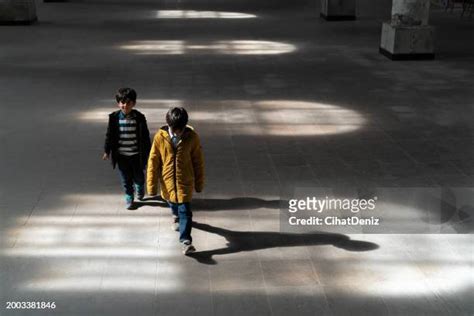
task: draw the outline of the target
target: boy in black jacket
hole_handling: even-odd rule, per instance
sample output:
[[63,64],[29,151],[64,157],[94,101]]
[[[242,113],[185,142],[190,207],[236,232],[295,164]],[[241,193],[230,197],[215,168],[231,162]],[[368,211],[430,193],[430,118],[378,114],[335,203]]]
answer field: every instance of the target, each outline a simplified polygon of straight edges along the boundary
[[117,91],[116,98],[117,104],[120,110],[110,113],[105,142],[103,160],[107,160],[111,158],[113,169],[117,164],[120,174],[122,183],[125,193],[126,205],[127,209],[133,209],[134,193],[136,193],[138,199],[142,200],[145,194],[144,187],[145,182],[144,171],[148,158],[151,146],[149,132],[145,116],[138,111],[133,109],[136,103],[137,94],[135,90],[130,88],[122,88]]

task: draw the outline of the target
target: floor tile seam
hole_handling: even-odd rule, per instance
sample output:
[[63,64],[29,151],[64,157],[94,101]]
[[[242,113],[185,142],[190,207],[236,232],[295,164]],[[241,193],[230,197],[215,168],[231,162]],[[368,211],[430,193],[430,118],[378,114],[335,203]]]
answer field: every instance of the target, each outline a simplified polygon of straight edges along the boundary
[[[279,188],[281,188],[281,180],[276,168],[276,166],[272,158],[271,159],[271,154],[269,150],[267,140],[266,142],[266,137],[264,137],[264,141],[262,141],[262,146],[264,149],[264,156],[267,157],[267,158],[270,163],[271,169],[277,180]],[[250,107],[255,114],[259,113],[258,112],[258,111],[255,107],[254,102],[250,102],[251,107]],[[253,123],[257,125],[257,127],[259,123],[258,121],[254,119]],[[257,115],[254,115],[254,117],[257,117]],[[264,136],[263,133],[262,131],[262,136]]]
[[[157,298],[159,293],[158,292],[158,272],[159,270],[160,260],[156,260],[155,265],[155,271],[154,288],[154,292],[155,298]],[[158,240],[157,242],[157,247],[159,247]],[[154,308],[155,310],[155,305],[157,304],[154,304]]]
[[32,206],[28,216],[25,222],[22,226],[26,226],[30,219],[34,211],[37,209],[38,205],[42,199],[44,195],[44,188],[42,184],[41,187],[41,188],[39,193],[33,206]]
[[[44,189],[42,185],[40,191],[38,194],[36,200],[31,208],[26,220],[25,221],[21,226],[25,228],[27,227],[29,221],[42,198],[44,194]],[[15,237],[12,247],[9,248],[15,248],[17,244],[20,232],[18,232]]]
[[[99,284],[99,290],[98,297],[102,295],[103,295],[104,291],[103,287],[105,276],[106,269],[110,263],[111,260],[113,260],[113,258],[111,254],[110,254],[106,256],[105,261],[106,262],[103,267]],[[118,213],[118,208],[117,211]]]
[[273,173],[276,177],[277,182],[280,193],[279,200],[281,200],[282,178],[281,180],[281,178],[280,174],[279,174],[276,166],[274,161],[268,148],[268,144],[265,140],[263,143],[263,145],[265,149],[265,155],[268,159],[269,160],[269,164]]
[[298,152],[298,153],[303,159],[305,163],[305,168],[306,166],[309,170],[315,182],[316,181],[319,186],[320,184],[320,183],[315,172],[314,173],[314,168],[313,168],[309,159],[308,160],[308,156],[303,153],[302,150],[301,146],[298,146],[298,145],[295,141],[294,144]]
[[[244,185],[243,181],[243,177],[242,173],[241,166],[238,161],[237,156],[235,150],[235,145],[232,138],[232,133],[228,125],[227,123],[226,126],[227,131],[231,133],[230,139],[233,159],[238,171],[239,177],[239,182],[241,189],[246,197],[247,191]],[[253,220],[251,216],[251,212],[248,210],[246,211],[247,215],[247,220],[248,218],[250,226],[252,229],[252,222]]]
[[[209,287],[210,297],[211,301],[212,315],[216,315],[216,310],[214,294],[214,286],[212,280],[210,267],[207,267],[208,278],[209,282]],[[233,159],[236,164],[239,176],[239,182],[241,182],[241,171],[235,154],[234,146],[232,140],[232,132],[228,124],[225,124],[226,129],[226,133],[230,139],[231,143],[232,153]],[[208,244],[210,236],[209,236],[207,237],[206,238],[206,244]],[[223,105],[221,105],[221,110],[223,110]],[[241,183],[241,189],[243,185],[242,183]],[[210,215],[206,215],[206,217],[208,216]]]
[[254,286],[250,287],[246,286],[236,286],[234,287],[230,286],[232,287],[219,287],[213,288],[213,291],[217,293],[239,291],[253,291],[257,290],[261,291],[265,291],[265,286]]
[[389,315],[391,314],[390,311],[389,306],[388,304],[385,296],[380,294],[376,294],[378,295],[374,295],[374,298],[379,298],[381,300],[383,308],[385,309],[385,315]]
[[[390,314],[390,307],[389,302],[388,304],[387,299],[391,299],[393,297],[388,296],[385,296],[381,294],[378,293],[374,295],[371,297],[380,299],[382,301],[385,308],[387,314]],[[424,292],[421,296],[424,300],[428,302],[433,298],[439,298],[436,292],[431,289],[432,288],[427,287],[433,295],[431,296],[429,296],[425,293]],[[423,284],[426,285],[428,285],[425,280],[423,280]],[[443,302],[443,308],[445,308],[445,304]],[[381,281],[377,282],[380,283],[384,283]],[[419,299],[419,296],[418,295],[417,300]]]
[[211,303],[212,315],[216,315],[215,306],[214,289],[213,283],[212,281],[210,267],[207,267],[207,271],[209,283],[209,292]]
[[[463,309],[458,307],[460,306],[456,306],[452,307],[452,303],[448,300],[447,300],[445,295],[443,295],[443,293],[437,289],[433,290],[433,292],[436,299],[442,302],[442,305],[446,312],[446,315],[449,315],[449,310],[451,309],[455,309],[457,313],[460,313],[462,310]],[[429,284],[428,284],[429,286],[431,285]]]
[[[315,286],[309,286],[314,290],[315,287],[319,289],[321,289],[322,293],[324,298],[325,310],[329,311],[331,309],[330,306],[329,301],[325,287],[325,285],[321,283]],[[318,279],[319,281],[319,277],[318,275]]]
[[[386,131],[382,129],[382,131],[390,141],[393,145],[394,146],[408,158],[412,163],[417,164],[419,163],[417,159],[413,156],[402,146],[401,145],[400,141],[395,139],[395,138]],[[422,140],[426,140],[426,138],[422,136],[421,139]],[[402,124],[401,124],[399,125],[404,125]]]
[[322,283],[318,272],[312,259],[311,252],[309,250],[309,246],[307,245],[304,246],[306,254],[307,252],[309,263],[310,261],[311,267],[311,268],[313,272],[317,279],[318,285],[321,285]]
[[461,174],[466,177],[469,177],[473,175],[471,174],[470,174],[467,172],[465,171],[468,171],[461,168],[460,167],[458,163],[454,162],[451,160],[448,161],[448,165],[449,164],[453,167]]
[[[270,159],[270,163],[272,166],[273,171],[277,176],[278,184],[280,193],[278,199],[281,200],[281,183],[277,172],[276,171],[275,167],[273,164],[270,153],[269,152],[267,146],[267,144],[264,140],[263,145],[264,147],[265,145],[265,156]],[[253,232],[256,228],[254,221],[256,221],[256,219],[253,215],[252,217],[252,211],[251,213],[249,209],[248,211],[250,223],[250,226]],[[258,255],[257,258],[259,257]],[[263,274],[263,269],[262,272]]]
[[[213,291],[213,284],[211,276],[211,270],[210,266],[206,266],[207,279],[209,284],[209,296],[211,303],[211,308],[212,314],[213,316],[216,315],[215,308],[215,301]],[[207,233],[204,237],[205,239],[203,243],[206,248],[207,248],[207,244],[208,246],[210,236]],[[207,214],[203,217],[206,219],[208,215]],[[207,220],[204,222],[208,222]]]
[[267,281],[266,281],[261,260],[259,256],[257,256],[256,260],[257,260],[259,267],[260,273],[262,277],[264,292],[265,290],[265,297],[267,305],[272,316],[275,315],[270,299],[269,294]]
[[[225,124],[226,128],[226,132],[228,133],[230,140],[232,153],[232,157],[236,167],[237,168],[239,177],[238,182],[242,191],[244,191],[244,195],[246,193],[243,182],[242,178],[243,178],[240,164],[239,164],[235,150],[235,146],[232,137],[233,136],[232,131],[228,124]],[[221,108],[223,107],[222,105]]]

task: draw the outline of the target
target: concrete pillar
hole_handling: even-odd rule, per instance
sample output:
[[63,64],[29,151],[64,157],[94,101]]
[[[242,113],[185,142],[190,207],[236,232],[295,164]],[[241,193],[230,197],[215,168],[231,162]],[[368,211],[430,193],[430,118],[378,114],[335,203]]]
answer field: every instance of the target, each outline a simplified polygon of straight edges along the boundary
[[392,9],[392,17],[390,22],[383,22],[382,29],[381,42],[379,52],[393,60],[434,59],[434,28],[428,25],[429,15],[430,0],[393,0]]
[[321,9],[320,16],[325,19],[329,21],[346,20],[356,20],[356,0],[321,0]]
[[11,24],[30,24],[37,21],[36,9],[35,0],[0,0],[0,24],[6,25]]

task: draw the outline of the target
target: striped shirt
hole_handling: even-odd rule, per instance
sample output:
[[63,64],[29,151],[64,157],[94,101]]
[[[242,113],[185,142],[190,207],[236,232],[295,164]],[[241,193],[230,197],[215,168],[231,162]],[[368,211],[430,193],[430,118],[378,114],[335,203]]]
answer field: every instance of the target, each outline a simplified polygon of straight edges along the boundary
[[123,112],[119,112],[119,146],[118,150],[120,155],[128,156],[132,156],[138,154],[137,129],[137,123],[134,115],[125,115]]

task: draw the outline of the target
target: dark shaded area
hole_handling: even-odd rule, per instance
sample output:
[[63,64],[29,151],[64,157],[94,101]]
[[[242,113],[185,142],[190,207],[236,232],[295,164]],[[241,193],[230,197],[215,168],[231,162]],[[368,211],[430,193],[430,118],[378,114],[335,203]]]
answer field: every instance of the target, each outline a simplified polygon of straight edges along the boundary
[[251,251],[279,247],[305,246],[330,245],[350,251],[369,251],[379,248],[378,244],[362,241],[352,240],[347,236],[340,234],[320,233],[320,232],[305,234],[297,234],[273,232],[264,232],[258,231],[254,232],[246,231],[234,231],[196,222],[193,222],[193,227],[204,231],[222,236],[227,240],[227,247],[211,250],[193,253],[191,257],[204,264],[217,264],[213,257],[215,255],[222,255],[236,253],[244,251]]
[[393,54],[386,50],[380,47],[379,52],[388,58],[394,61],[398,61],[417,60],[432,60],[435,58],[435,54],[430,53],[422,54]]
[[32,20],[27,20],[9,21],[0,21],[0,26],[29,26],[37,22],[38,21],[36,18]]

